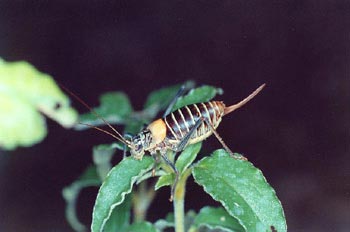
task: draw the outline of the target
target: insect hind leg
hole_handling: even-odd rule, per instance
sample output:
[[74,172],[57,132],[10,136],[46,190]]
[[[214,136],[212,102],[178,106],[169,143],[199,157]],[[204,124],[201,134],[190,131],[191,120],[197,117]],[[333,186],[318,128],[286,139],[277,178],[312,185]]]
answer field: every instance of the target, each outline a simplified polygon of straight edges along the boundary
[[209,127],[217,139],[221,144],[224,148],[233,158],[243,160],[247,160],[247,158],[243,156],[239,156],[234,154],[231,150],[225,143],[222,138],[218,133],[214,127],[207,118],[201,117],[200,121],[201,120],[203,120]]
[[176,152],[181,152],[186,146],[191,138],[194,134],[198,128],[203,122],[204,118],[202,117],[198,119],[195,124],[191,129],[183,138],[180,142],[176,149]]
[[195,133],[198,128],[202,123],[206,123],[209,127],[210,129],[217,139],[228,153],[234,158],[237,159],[247,160],[248,159],[243,156],[238,156],[234,154],[231,150],[225,143],[214,127],[207,118],[206,118],[202,116],[197,120],[195,124],[191,129],[184,137],[178,146],[176,152],[180,152],[181,151],[185,148],[193,134]]
[[163,118],[170,114],[174,106],[179,98],[183,96],[185,92],[192,88],[193,88],[194,84],[193,82],[186,82],[188,83],[184,83],[180,88],[168,106],[163,115]]

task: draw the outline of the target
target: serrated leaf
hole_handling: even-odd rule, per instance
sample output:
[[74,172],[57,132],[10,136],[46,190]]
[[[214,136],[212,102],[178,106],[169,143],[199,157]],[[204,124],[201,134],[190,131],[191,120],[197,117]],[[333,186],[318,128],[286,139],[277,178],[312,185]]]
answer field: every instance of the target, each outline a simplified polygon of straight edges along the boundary
[[94,166],[89,166],[79,178],[70,185],[66,187],[62,190],[62,195],[66,202],[66,206],[65,215],[68,222],[75,231],[85,231],[86,227],[80,222],[77,216],[76,202],[80,193],[83,188],[94,186],[98,186],[102,183],[101,182],[97,174],[96,169]]
[[[109,92],[100,96],[100,105],[93,109],[98,115],[98,116],[91,112],[80,115],[79,121],[86,124],[95,125],[93,126],[105,125],[105,122],[98,117],[101,117],[109,123],[112,124],[124,124],[126,119],[127,119],[133,110],[129,99],[124,93],[120,92]],[[82,125],[77,125],[75,128],[78,130],[84,129],[88,129],[89,127]]]
[[182,97],[180,97],[176,103],[173,108],[173,111],[182,107],[188,105],[196,103],[205,102],[209,101],[213,98],[218,94],[222,94],[222,89],[215,87],[207,85],[205,85],[191,90],[188,94]]
[[175,178],[175,174],[173,173],[170,173],[163,175],[159,177],[155,186],[155,190],[161,189],[160,188],[165,186],[169,186],[173,183]]
[[276,196],[275,192],[267,182],[260,170],[256,168],[249,162],[232,158],[226,151],[221,149],[214,152],[212,156],[203,159],[193,168],[193,175],[196,181],[199,185],[203,186],[205,191],[222,204],[231,216],[235,217],[246,230],[250,232],[259,231],[269,231],[273,228],[280,232],[285,232],[287,229],[283,210],[280,202]]
[[0,58],[0,147],[8,150],[16,148],[18,146],[30,146],[41,141],[47,134],[45,119],[40,113],[44,114],[57,122],[63,126],[68,128],[73,126],[77,120],[77,113],[70,105],[69,100],[59,88],[51,76],[40,72],[33,66],[25,61],[13,62],[6,62]]
[[206,227],[211,230],[220,229],[224,231],[240,232],[244,232],[245,230],[244,229],[235,218],[228,214],[226,210],[220,207],[216,208],[212,207],[203,207],[197,215],[192,226],[191,230],[197,229],[203,226]]
[[154,160],[150,157],[145,157],[141,160],[136,160],[131,157],[128,157],[124,159],[109,172],[102,185],[98,193],[95,203],[91,228],[92,232],[102,231],[114,208],[119,205],[124,201],[126,195],[130,193],[132,189],[133,184],[145,173],[152,169]]
[[192,164],[192,163],[196,158],[201,148],[202,143],[199,142],[199,143],[194,144],[186,147],[186,148],[179,156],[176,161],[176,163],[175,165],[179,172],[180,173],[182,173],[186,168],[187,170],[188,166]]
[[145,222],[140,222],[132,224],[129,228],[126,229],[126,232],[158,232],[158,230],[149,222],[147,222],[143,221]]

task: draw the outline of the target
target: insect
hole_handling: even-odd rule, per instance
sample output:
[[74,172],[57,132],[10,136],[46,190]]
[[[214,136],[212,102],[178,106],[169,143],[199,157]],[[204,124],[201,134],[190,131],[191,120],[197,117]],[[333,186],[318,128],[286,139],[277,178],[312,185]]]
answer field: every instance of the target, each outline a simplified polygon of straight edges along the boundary
[[[158,154],[169,164],[176,174],[174,183],[171,192],[171,200],[174,193],[174,189],[178,179],[178,172],[173,162],[169,160],[166,154],[169,149],[177,153],[183,151],[188,145],[197,143],[202,141],[214,134],[223,147],[232,155],[230,156],[237,158],[220,137],[216,130],[222,120],[222,117],[236,110],[244,105],[253,98],[264,88],[265,84],[263,84],[243,100],[231,106],[227,106],[221,101],[212,101],[185,106],[170,113],[172,106],[175,104],[177,97],[172,102],[164,116],[152,122],[144,129],[136,135],[128,139],[122,135],[104,119],[99,117],[113,130],[114,134],[97,127],[89,125],[87,125],[108,134],[120,141],[129,147],[131,155],[138,160],[142,159],[146,152],[153,156],[157,160]],[[93,111],[87,104],[83,102],[80,98],[73,94],[80,102]],[[155,167],[152,172],[154,175]],[[98,116],[97,113],[93,112]]]

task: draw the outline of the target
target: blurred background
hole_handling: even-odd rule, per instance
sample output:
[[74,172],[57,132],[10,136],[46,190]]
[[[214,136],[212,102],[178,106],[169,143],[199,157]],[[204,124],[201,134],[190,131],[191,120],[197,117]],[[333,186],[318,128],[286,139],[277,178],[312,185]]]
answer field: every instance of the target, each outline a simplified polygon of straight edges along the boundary
[[[0,0],[0,56],[8,61],[26,60],[42,71],[48,73],[91,105],[98,105],[98,96],[103,92],[115,90],[123,91],[129,96],[135,108],[140,110],[148,93],[159,88],[193,79],[198,85],[207,84],[223,87],[225,94],[217,98],[229,104],[239,101],[262,83],[268,83],[264,91],[245,107],[223,119],[218,131],[233,151],[242,153],[264,173],[269,183],[274,187],[285,210],[289,231],[349,231],[350,225],[350,72],[350,2],[338,0],[330,1],[249,1],[243,0],[201,1],[24,1]],[[49,120],[49,135],[41,144],[28,148],[22,148],[12,152],[0,152],[0,231],[72,231],[64,219],[65,203],[61,196],[61,189],[70,183],[92,162],[91,149],[94,144],[113,142],[112,138],[95,131],[78,132],[65,130]],[[218,205],[190,179],[187,192],[186,207],[198,210],[204,205]],[[90,188],[82,191],[78,210],[81,220],[89,224],[97,189]],[[168,201],[169,189],[164,188],[150,209],[148,219],[152,221],[165,216],[172,206]],[[204,144],[203,155],[221,147],[215,138],[211,137]],[[73,105],[81,112],[87,112],[78,101],[72,99]]]

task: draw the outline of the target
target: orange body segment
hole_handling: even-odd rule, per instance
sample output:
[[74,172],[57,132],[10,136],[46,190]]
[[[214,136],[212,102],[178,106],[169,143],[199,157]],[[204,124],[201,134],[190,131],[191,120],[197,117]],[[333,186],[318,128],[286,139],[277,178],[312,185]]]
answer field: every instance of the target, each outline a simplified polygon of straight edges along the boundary
[[166,126],[165,121],[164,123],[163,119],[159,119],[154,121],[147,127],[149,129],[152,135],[153,141],[153,143],[157,144],[163,141],[166,136],[167,129]]

